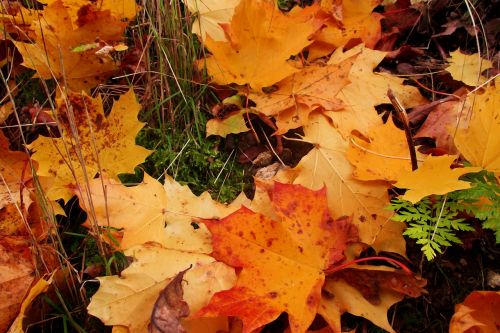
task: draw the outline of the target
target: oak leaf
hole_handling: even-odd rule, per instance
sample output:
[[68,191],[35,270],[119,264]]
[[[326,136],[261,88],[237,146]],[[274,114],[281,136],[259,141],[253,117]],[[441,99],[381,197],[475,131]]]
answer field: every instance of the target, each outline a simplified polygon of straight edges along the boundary
[[[147,332],[148,323],[156,300],[161,292],[176,275],[192,266],[185,274],[183,283],[184,299],[188,305],[190,312],[194,312],[206,304],[212,295],[217,291],[230,288],[235,283],[236,277],[233,269],[204,254],[167,249],[156,243],[146,243],[131,248],[125,251],[125,255],[131,256],[135,259],[130,266],[121,272],[120,276],[113,276],[99,277],[100,285],[99,289],[93,297],[87,309],[90,314],[99,318],[107,325],[125,326],[129,333]],[[220,330],[227,330],[227,320],[217,321]]]
[[277,318],[281,313],[287,312],[292,332],[305,332],[316,315],[321,297],[321,290],[325,277],[323,270],[344,259],[343,252],[347,243],[356,239],[356,233],[348,218],[333,220],[329,217],[325,188],[318,191],[313,191],[299,185],[291,185],[275,183],[270,194],[274,211],[281,221],[276,221],[252,211],[245,207],[220,220],[204,220],[212,235],[214,251],[211,255],[229,265],[241,269],[236,284],[232,289],[216,293],[208,305],[200,310],[195,316],[216,317],[222,315],[239,317],[243,322],[243,332],[251,332]]
[[368,134],[369,141],[363,140],[353,135],[346,156],[349,161],[354,167],[353,175],[356,179],[365,180],[382,180],[393,181],[397,180],[399,174],[412,171],[408,145],[404,131],[397,128],[394,124],[392,119],[389,119],[386,124],[374,126]]
[[130,90],[115,102],[109,115],[105,116],[100,98],[92,98],[84,94],[69,93],[66,99],[57,99],[57,116],[61,134],[61,138],[40,137],[28,146],[34,151],[32,158],[39,163],[38,176],[52,177],[52,183],[49,188],[45,188],[48,199],[61,199],[68,200],[72,195],[69,184],[82,184],[91,179],[99,172],[104,173],[113,178],[122,173],[133,172],[135,166],[143,161],[150,154],[149,150],[135,144],[135,137],[144,124],[138,121],[137,117],[140,107],[133,91]]
[[472,117],[469,122],[468,128],[460,129],[456,132],[454,143],[459,151],[472,165],[479,166],[483,168],[496,173],[500,173],[500,108],[500,81],[497,81],[495,86],[489,86],[483,94],[479,95],[468,96],[473,100]]
[[487,333],[497,333],[500,326],[500,292],[496,291],[474,291],[465,298],[464,302],[455,306],[455,312],[450,322],[449,333],[464,333],[468,332]]
[[70,13],[63,2],[59,0],[49,5],[39,14],[40,18],[33,21],[32,27],[36,36],[33,44],[20,42],[14,42],[23,57],[23,65],[37,71],[36,76],[45,79],[55,79],[63,83],[66,88],[75,91],[87,90],[106,80],[118,68],[113,61],[105,61],[96,55],[94,50],[89,50],[82,52],[73,52],[72,49],[78,46],[95,42],[96,38],[108,44],[113,44],[122,40],[123,33],[128,24],[110,15],[110,11],[96,11],[80,26],[75,26],[72,22]]
[[[139,245],[149,241],[158,243],[167,248],[200,253],[210,253],[211,249],[210,234],[203,224],[196,230],[191,224],[198,218],[212,218],[224,216],[237,209],[244,200],[243,195],[231,205],[220,204],[211,199],[210,194],[206,192],[197,197],[190,190],[187,186],[182,186],[166,175],[164,186],[157,180],[145,174],[144,181],[135,186],[124,186],[116,180],[105,178],[91,180],[87,190],[74,189],[80,200],[80,205],[89,215],[87,225],[96,224],[103,227],[107,226],[123,230],[120,248],[127,249],[135,245]],[[92,201],[88,200],[89,195]]]
[[215,41],[222,41],[226,40],[224,31],[221,25],[225,25],[230,22],[234,12],[235,7],[239,4],[240,0],[184,0],[190,12],[197,14],[197,16],[192,25],[192,32],[200,36],[202,40],[205,40],[207,35],[211,37]]
[[390,220],[391,215],[385,208],[389,203],[387,191],[390,185],[386,182],[380,181],[365,182],[355,179],[352,174],[354,170],[345,155],[349,145],[347,141],[329,121],[323,114],[313,113],[310,117],[308,125],[304,127],[304,134],[303,141],[314,145],[313,149],[303,157],[296,167],[292,169],[283,169],[278,172],[277,176],[280,181],[289,182],[302,185],[312,189],[319,189],[325,185],[328,189],[328,200],[330,213],[335,219],[344,216],[352,216],[353,222],[358,228],[361,242],[371,245],[378,251],[393,251],[404,255],[405,249],[405,242],[402,236],[402,224]]
[[476,86],[481,84],[486,81],[486,78],[480,74],[485,70],[492,67],[492,63],[489,61],[481,58],[481,57],[478,53],[470,55],[463,54],[459,49],[450,53],[451,58],[449,60],[450,66],[445,69],[452,75],[454,80],[461,81],[470,86]]
[[470,167],[450,169],[450,166],[457,157],[452,155],[434,156],[429,155],[418,169],[410,173],[400,175],[394,186],[407,189],[406,193],[400,197],[403,199],[411,202],[414,204],[426,196],[434,194],[442,195],[457,190],[471,188],[470,182],[459,180],[458,178],[466,173],[477,172],[483,170],[478,167]]
[[215,83],[224,84],[235,83],[241,85],[249,84],[255,90],[271,85],[283,79],[298,70],[287,62],[290,57],[299,53],[303,48],[311,43],[309,36],[319,27],[313,24],[315,14],[318,10],[318,6],[311,6],[303,9],[297,8],[286,15],[278,10],[273,2],[264,0],[241,0],[234,13],[230,25],[226,27],[226,34],[228,41],[214,41],[209,35],[205,41],[205,45],[212,54],[204,62],[210,75]]

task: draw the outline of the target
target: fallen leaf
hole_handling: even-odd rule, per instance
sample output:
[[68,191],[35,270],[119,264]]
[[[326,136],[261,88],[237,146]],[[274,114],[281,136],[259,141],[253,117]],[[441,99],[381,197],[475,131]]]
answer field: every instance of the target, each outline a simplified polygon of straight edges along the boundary
[[24,206],[19,209],[27,208],[30,204],[32,202],[29,195],[31,190],[26,183],[31,177],[31,168],[29,162],[29,155],[20,151],[11,151],[9,148],[9,141],[4,135],[2,131],[0,131],[0,206],[0,210],[10,203],[19,206],[22,202]]
[[180,272],[173,278],[161,292],[159,297],[154,304],[153,311],[149,328],[149,332],[156,333],[164,333],[168,332],[173,333],[184,333],[186,332],[181,323],[181,318],[186,318],[189,314],[189,306],[183,299],[183,294],[182,283],[184,275],[189,268],[188,269]]
[[[149,154],[149,150],[135,144],[135,136],[145,124],[138,121],[137,117],[140,106],[132,89],[115,101],[109,115],[105,117],[101,98],[91,98],[84,93],[80,94],[70,93],[66,99],[57,99],[57,116],[61,133],[61,138],[40,137],[28,146],[34,153],[31,157],[39,163],[38,176],[51,177],[53,181],[50,187],[45,189],[47,197],[53,200],[61,198],[67,201],[73,194],[69,186],[74,183],[82,186],[99,172],[106,174],[111,177],[117,177],[118,174],[132,172],[137,164],[142,163]],[[74,133],[72,124],[76,130]]]
[[470,55],[463,54],[459,49],[450,53],[451,58],[447,61],[451,64],[446,69],[452,76],[454,80],[461,81],[470,86],[476,86],[484,83],[487,79],[480,74],[485,70],[492,67],[492,63],[489,61],[481,58],[481,57],[478,53]]
[[159,294],[178,273],[192,266],[186,273],[184,277],[183,290],[185,295],[189,290],[191,295],[195,295],[194,299],[185,297],[185,301],[189,306],[190,313],[198,310],[197,306],[207,304],[210,298],[215,292],[229,288],[234,284],[236,277],[233,269],[204,254],[167,249],[155,243],[147,243],[130,248],[123,253],[128,256],[132,256],[134,260],[130,266],[121,272],[120,276],[113,276],[99,277],[100,286],[96,294],[92,298],[87,310],[92,315],[97,317],[107,325],[125,326],[130,333],[146,332],[155,301]]
[[364,182],[356,179],[351,175],[354,169],[345,157],[349,144],[323,114],[313,113],[310,117],[308,125],[304,127],[304,141],[314,145],[313,149],[303,157],[296,167],[292,169],[283,169],[278,172],[277,179],[302,185],[312,189],[319,189],[326,185],[328,189],[328,204],[331,215],[335,218],[346,216],[352,216],[354,224],[358,227],[360,241],[373,247],[378,251],[391,251],[405,255],[405,242],[402,236],[402,224],[390,220],[391,214],[385,208],[389,203],[387,191],[390,186],[387,182],[379,181]]
[[39,14],[40,18],[33,21],[32,27],[36,35],[34,43],[14,42],[23,57],[23,65],[37,71],[36,76],[46,80],[55,79],[63,83],[69,89],[75,91],[87,90],[106,80],[117,68],[116,64],[112,61],[105,62],[95,54],[93,50],[88,50],[84,52],[72,52],[72,48],[85,44],[94,43],[96,38],[109,44],[121,41],[127,24],[119,19],[111,16],[110,11],[95,11],[83,25],[75,27],[72,22],[70,13],[63,2],[59,0],[49,5]]
[[[414,106],[427,103],[427,101],[415,87],[403,85],[404,79],[396,77],[386,73],[373,73],[374,68],[385,58],[386,52],[377,51],[362,47],[349,73],[348,78],[352,83],[346,85],[336,96],[341,100],[345,106],[343,112],[332,112],[326,113],[346,138],[354,129],[365,135],[372,126],[381,124],[381,120],[374,107],[381,104],[389,104],[391,103],[387,95],[388,88],[392,90],[394,94],[405,108],[410,108]],[[331,58],[332,62],[336,60],[340,55]]]
[[19,313],[10,327],[7,333],[24,333],[23,326],[23,320],[25,317],[25,312],[26,310],[37,296],[45,292],[48,288],[51,282],[51,279],[47,280],[43,279],[39,279],[36,284],[31,287],[27,296],[23,300],[20,308]]
[[442,148],[449,154],[455,154],[458,152],[454,142],[454,136],[453,134],[457,128],[461,128],[467,125],[465,121],[460,121],[461,115],[465,116],[470,111],[470,104],[468,99],[458,101],[456,100],[448,101],[438,105],[433,109],[417,132],[414,136],[415,139],[426,137],[434,139],[437,148]]
[[271,93],[257,92],[250,93],[248,97],[256,103],[256,110],[266,115],[271,116],[277,115],[282,111],[296,106],[298,103],[306,106],[311,110],[320,106],[327,110],[336,110],[344,108],[342,104],[335,96],[342,88],[349,83],[347,76],[354,60],[348,59],[338,64],[322,66],[313,64],[308,66],[277,83]]
[[354,167],[353,175],[356,179],[365,180],[379,180],[394,181],[398,179],[399,174],[412,171],[409,149],[404,131],[397,128],[394,124],[392,118],[385,124],[372,127],[368,134],[369,142],[352,135],[349,148],[345,156]]
[[30,244],[24,237],[6,236],[0,237],[0,331],[5,333],[21,309],[23,301],[35,279],[35,269],[31,252],[29,248]]
[[13,106],[12,102],[8,102],[1,105],[0,106],[0,124],[4,123],[7,118],[15,111]]
[[[92,13],[98,11],[109,11],[112,17],[121,20],[132,20],[136,15],[139,7],[134,0],[63,0],[63,3],[73,21],[78,25],[82,25],[81,18],[86,14],[92,17]],[[41,0],[40,2],[44,4],[50,5],[58,2],[60,0]]]
[[496,291],[474,291],[466,297],[464,302],[455,306],[455,312],[450,322],[449,333],[498,333],[500,326],[500,292]]
[[459,151],[472,165],[479,166],[483,168],[496,173],[500,173],[500,108],[500,82],[496,82],[496,86],[489,86],[482,95],[473,95],[468,97],[472,100],[472,116],[466,129],[459,129],[456,133],[454,142]]
[[434,194],[441,195],[457,190],[466,189],[471,187],[470,182],[459,180],[459,177],[467,173],[478,172],[483,169],[479,167],[470,167],[449,169],[457,156],[450,155],[436,156],[429,155],[418,169],[410,173],[400,175],[398,181],[394,185],[395,187],[407,189],[406,193],[400,197],[403,199],[411,202],[414,204],[426,196]]
[[247,126],[245,121],[244,116],[247,112],[246,110],[240,110],[231,113],[222,119],[215,118],[207,121],[206,126],[206,136],[217,135],[225,138],[229,134],[235,134],[245,132],[249,130]]
[[305,332],[315,317],[321,297],[321,289],[325,276],[323,270],[344,259],[343,252],[348,242],[355,240],[356,236],[348,218],[333,220],[329,217],[325,188],[318,191],[309,190],[299,185],[290,185],[275,183],[270,194],[274,210],[281,221],[276,221],[252,211],[245,207],[220,220],[204,220],[212,235],[214,250],[212,254],[215,258],[241,270],[236,284],[232,289],[216,293],[208,305],[195,314],[196,317],[214,317],[222,315],[239,317],[243,322],[243,332],[251,332],[277,318],[281,313],[287,312],[292,332]]
[[[342,0],[342,15],[341,22],[333,15],[325,22],[325,27],[318,32],[313,38],[315,42],[309,47],[309,58],[312,59],[327,55],[337,48],[346,44],[353,39],[360,39],[368,48],[373,48],[381,36],[381,31],[380,20],[383,16],[378,13],[373,13],[373,9],[380,4],[380,0],[369,0],[361,2],[354,0]],[[322,0],[322,4],[329,1]]]
[[[237,209],[245,201],[242,196],[231,205],[226,205],[213,201],[207,191],[198,197],[193,194],[187,186],[182,186],[166,175],[164,186],[155,179],[145,174],[143,182],[135,186],[126,187],[116,180],[107,178],[95,179],[89,181],[87,192],[75,190],[75,194],[79,196],[81,208],[89,213],[87,224],[114,228],[123,230],[123,236],[120,246],[123,250],[150,241],[156,242],[167,248],[200,253],[210,253],[212,249],[209,232],[203,224],[196,230],[191,224],[198,218],[211,218],[223,216]],[[92,203],[89,202],[88,196],[90,196]],[[129,216],[134,216],[133,220]]]
[[235,8],[239,4],[240,0],[184,0],[185,3],[191,13],[198,14],[192,25],[192,33],[197,34],[204,41],[208,35],[215,41],[222,41],[226,40],[224,31],[221,26],[230,22]]
[[313,23],[314,16],[318,9],[317,5],[301,9],[296,9],[286,15],[278,10],[273,2],[262,0],[241,0],[235,11],[230,24],[226,29],[226,34],[228,41],[214,41],[209,35],[205,41],[205,45],[212,54],[201,63],[206,65],[208,72],[215,83],[222,84],[235,83],[241,85],[249,84],[255,90],[271,85],[283,79],[298,70],[287,62],[290,57],[299,53],[303,48],[311,43],[309,37],[317,27]]

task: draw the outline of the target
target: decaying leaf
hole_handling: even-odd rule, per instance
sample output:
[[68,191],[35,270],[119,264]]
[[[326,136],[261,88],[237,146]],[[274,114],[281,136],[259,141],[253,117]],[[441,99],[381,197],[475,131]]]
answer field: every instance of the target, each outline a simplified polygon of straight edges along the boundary
[[328,206],[333,217],[352,216],[354,224],[358,227],[360,241],[373,246],[378,251],[390,251],[405,254],[405,242],[402,236],[402,225],[390,220],[391,215],[385,208],[389,203],[387,191],[389,183],[380,181],[374,181],[366,182],[355,179],[352,174],[353,168],[345,156],[349,145],[347,140],[334,128],[327,117],[318,113],[313,113],[310,117],[308,125],[304,127],[304,141],[313,144],[314,148],[305,156],[301,160],[295,168],[280,170],[277,175],[278,180],[302,185],[312,189],[318,189],[324,186],[328,187]]
[[0,239],[0,332],[6,332],[20,311],[22,303],[35,279],[34,265],[31,252],[29,248],[30,245],[24,237],[2,236]]
[[500,96],[500,81],[497,81],[495,86],[489,86],[483,94],[477,95],[469,96],[474,102],[472,110],[472,117],[467,128],[458,130],[455,136],[455,144],[460,153],[473,165],[478,166],[496,173],[500,173]]
[[31,178],[31,168],[29,162],[29,155],[20,151],[11,151],[9,148],[9,141],[0,130],[0,209],[4,208],[6,205],[11,204],[20,205],[22,201],[26,209],[30,204],[31,200],[29,195],[30,191],[25,182]]
[[487,69],[492,67],[492,63],[489,61],[481,58],[479,54],[465,55],[459,50],[455,51],[450,53],[451,58],[449,60],[450,66],[445,69],[452,75],[452,78],[458,81],[461,81],[470,86],[476,86],[481,84],[486,81],[485,77],[480,74]]
[[211,37],[214,41],[222,41],[226,40],[224,31],[221,26],[229,23],[233,15],[234,9],[241,0],[184,0],[188,8],[191,13],[197,14],[197,17],[192,26],[192,32],[200,36],[204,41],[207,35]]
[[275,183],[270,194],[274,210],[280,221],[276,221],[252,211],[245,207],[220,220],[204,220],[212,235],[214,251],[211,255],[231,266],[241,269],[236,284],[232,289],[215,294],[208,305],[200,310],[195,316],[216,317],[222,315],[239,317],[243,322],[243,332],[251,332],[275,319],[283,312],[287,312],[292,332],[305,332],[316,315],[321,297],[321,289],[325,276],[323,270],[344,259],[344,250],[347,243],[356,240],[356,233],[348,218],[333,220],[329,217],[325,188],[318,191],[313,191],[299,185],[290,185]]
[[[90,314],[99,318],[107,325],[115,325],[127,327],[129,333],[147,332],[147,330],[154,304],[160,293],[173,279],[178,273],[192,267],[185,274],[183,281],[184,300],[188,304],[190,312],[194,312],[206,304],[210,298],[215,292],[230,288],[234,284],[236,277],[233,269],[204,254],[167,249],[156,243],[148,243],[129,248],[124,254],[135,259],[130,266],[123,271],[120,276],[113,276],[99,277],[100,285],[99,290],[92,298],[87,310]],[[224,319],[219,329],[227,329],[227,320],[224,327]],[[188,292],[191,297],[187,297]]]
[[496,291],[474,291],[465,298],[464,302],[455,306],[455,312],[451,320],[449,332],[452,333],[497,333],[500,328],[500,292]]
[[450,169],[450,167],[456,158],[456,156],[450,155],[444,155],[442,156],[428,156],[420,167],[416,170],[410,173],[400,175],[400,176],[395,186],[401,188],[407,189],[406,193],[400,197],[403,199],[409,201],[415,204],[426,196],[434,194],[442,195],[452,191],[470,188],[471,183],[457,179],[467,173],[478,172],[482,170],[480,167],[470,167]]
[[55,79],[63,83],[69,89],[75,91],[87,90],[106,80],[118,68],[113,61],[104,61],[91,50],[83,52],[75,52],[71,50],[80,45],[94,43],[97,38],[109,44],[121,41],[127,23],[111,15],[110,11],[99,11],[90,6],[92,13],[82,12],[78,15],[85,15],[83,22],[79,27],[72,23],[70,12],[62,1],[58,0],[49,5],[39,14],[40,18],[33,21],[32,26],[36,36],[33,44],[29,43],[14,42],[23,57],[23,65],[37,71],[37,76],[46,79]]
[[183,299],[182,281],[187,269],[178,273],[167,285],[160,293],[160,295],[154,305],[150,323],[149,330],[152,333],[165,333],[169,332],[174,333],[184,333],[186,332],[181,323],[181,318],[186,318],[189,314],[189,306]]
[[40,137],[28,146],[34,153],[32,158],[39,163],[38,176],[50,177],[52,182],[49,188],[45,188],[48,198],[53,200],[61,198],[67,201],[73,194],[68,185],[75,184],[84,184],[99,172],[115,178],[120,173],[133,172],[135,166],[143,161],[150,154],[149,150],[135,144],[135,137],[144,125],[136,119],[141,105],[137,101],[133,90],[129,90],[114,103],[110,114],[105,117],[101,98],[92,98],[84,94],[70,93],[66,98],[57,100],[57,116],[61,134],[61,138]]
[[205,45],[213,55],[203,61],[214,82],[221,84],[235,83],[241,85],[249,84],[255,90],[271,85],[298,71],[286,61],[291,57],[299,53],[303,48],[311,43],[309,37],[318,27],[313,24],[314,16],[318,9],[317,5],[302,9],[298,8],[290,13],[284,14],[276,8],[273,2],[264,0],[241,0],[234,13],[230,25],[225,28],[227,41],[214,41],[209,35],[205,41]]

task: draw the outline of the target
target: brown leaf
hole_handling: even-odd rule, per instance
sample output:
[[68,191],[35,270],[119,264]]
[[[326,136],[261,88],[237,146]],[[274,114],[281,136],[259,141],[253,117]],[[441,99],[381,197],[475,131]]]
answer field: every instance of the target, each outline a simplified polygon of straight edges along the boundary
[[180,319],[189,315],[189,306],[183,299],[182,279],[184,275],[189,268],[177,274],[173,280],[166,286],[155,303],[151,317],[151,322],[149,328],[149,332],[156,333],[182,333],[186,332],[181,323]]

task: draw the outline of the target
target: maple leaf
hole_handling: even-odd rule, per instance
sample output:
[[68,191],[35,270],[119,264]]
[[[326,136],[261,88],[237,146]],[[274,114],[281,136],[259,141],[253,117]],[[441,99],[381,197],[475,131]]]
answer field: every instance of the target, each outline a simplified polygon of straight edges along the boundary
[[338,64],[324,66],[318,65],[310,65],[295,73],[279,82],[275,85],[276,89],[269,93],[257,92],[251,93],[247,96],[256,103],[256,110],[266,115],[271,116],[277,115],[282,111],[296,106],[298,103],[306,106],[310,109],[321,106],[326,110],[337,110],[343,107],[340,101],[334,97],[342,88],[349,83],[347,76],[353,63],[353,59],[348,59]]
[[482,170],[480,167],[470,167],[450,169],[450,166],[457,157],[452,155],[435,156],[429,155],[418,169],[408,174],[401,174],[394,186],[407,189],[405,194],[401,198],[415,204],[427,195],[437,194],[442,195],[457,190],[471,188],[470,182],[458,180],[459,177],[467,173],[478,172]]
[[329,19],[325,21],[325,26],[313,36],[314,42],[308,49],[310,53],[308,59],[314,59],[329,54],[338,47],[346,44],[353,39],[360,39],[368,48],[373,48],[381,36],[381,31],[380,20],[383,16],[378,13],[373,13],[373,9],[380,4],[380,0],[368,0],[360,2],[356,0],[343,0],[341,6],[342,17],[336,17],[337,10],[333,9],[330,0],[322,0],[322,7],[327,9],[327,13],[331,10]]
[[[355,51],[359,53],[349,73],[348,78],[351,83],[345,86],[336,96],[344,103],[345,107],[342,112],[330,112],[326,113],[333,121],[346,138],[354,130],[366,135],[369,130],[372,126],[381,124],[381,120],[374,107],[381,104],[391,104],[387,94],[388,89],[391,89],[395,95],[405,108],[410,108],[417,105],[426,104],[427,100],[420,94],[417,88],[403,85],[404,80],[386,73],[374,73],[373,70],[384,58],[387,53],[380,51],[372,50],[359,45]],[[343,58],[342,54],[334,54],[328,63],[334,63]]]
[[31,202],[29,195],[30,189],[24,184],[31,176],[31,172],[29,162],[29,155],[20,151],[11,151],[9,148],[9,141],[0,130],[0,209],[4,208],[6,205],[11,204],[19,205],[23,203],[25,207],[29,206]]
[[455,154],[458,152],[454,142],[454,133],[457,127],[459,128],[463,128],[467,126],[466,121],[460,121],[461,115],[468,114],[471,108],[470,101],[469,99],[465,99],[461,100],[454,100],[445,102],[436,106],[428,116],[425,121],[417,132],[414,138],[428,137],[434,139],[437,148],[444,149],[449,154]]
[[4,123],[7,118],[15,111],[12,102],[8,102],[1,105],[0,106],[0,124]]
[[481,95],[475,95],[468,97],[473,100],[472,117],[466,129],[459,129],[456,133],[454,142],[461,154],[472,164],[496,173],[500,172],[500,135],[498,134],[500,131],[500,82],[496,82],[496,85],[487,87],[485,92]]
[[361,242],[371,245],[378,251],[390,251],[405,254],[405,242],[402,236],[402,226],[396,222],[390,220],[391,215],[385,208],[389,203],[387,191],[390,185],[386,182],[378,181],[365,182],[356,179],[352,176],[353,168],[345,156],[349,144],[323,114],[313,113],[310,117],[308,125],[304,127],[304,141],[314,145],[313,149],[303,157],[296,167],[292,169],[283,169],[278,172],[277,178],[281,181],[304,185],[312,189],[322,188],[325,184],[328,189],[328,200],[330,213],[335,219],[344,216],[353,216],[353,222],[358,228]]
[[323,270],[344,258],[343,252],[347,243],[356,239],[355,232],[347,217],[334,221],[329,217],[325,188],[318,191],[313,191],[299,185],[291,185],[275,183],[270,194],[274,210],[281,221],[272,220],[245,207],[220,220],[204,220],[212,235],[214,251],[211,255],[233,267],[241,268],[236,284],[232,289],[216,293],[208,305],[195,314],[196,317],[206,316],[211,317],[223,315],[240,317],[243,322],[243,332],[251,332],[275,319],[283,312],[287,312],[292,332],[305,332],[316,315],[321,296],[321,290],[325,277]]
[[[244,200],[242,196],[231,205],[220,204],[212,200],[208,191],[198,197],[193,194],[187,186],[182,186],[166,175],[164,186],[155,179],[145,174],[143,182],[135,186],[125,187],[116,180],[105,178],[91,180],[86,190],[73,189],[80,199],[81,208],[89,213],[88,224],[96,224],[105,227],[107,226],[123,230],[123,236],[120,246],[123,250],[149,241],[160,243],[167,248],[208,254],[211,250],[210,234],[203,224],[197,230],[192,227],[192,220],[198,218],[211,218],[225,215],[237,209]],[[92,202],[87,199],[90,194]],[[129,216],[134,216],[133,220]]]
[[75,26],[71,21],[71,14],[62,1],[55,1],[40,12],[40,18],[33,21],[32,26],[36,36],[34,43],[13,42],[24,58],[22,65],[37,71],[36,76],[45,79],[55,79],[61,82],[69,89],[75,91],[87,90],[106,80],[118,68],[113,61],[105,61],[94,53],[93,49],[82,52],[73,52],[72,49],[81,45],[95,43],[96,38],[111,45],[122,40],[122,36],[127,24],[119,19],[111,16],[110,11],[93,11],[89,13],[80,13],[85,16],[80,26]]
[[486,78],[480,74],[485,70],[492,67],[492,63],[489,61],[481,58],[479,54],[467,55],[463,54],[459,49],[455,51],[450,53],[451,57],[449,60],[450,66],[445,69],[452,75],[454,80],[461,81],[470,86],[475,86],[484,83],[486,80]]
[[346,154],[347,158],[355,168],[353,172],[354,177],[361,180],[382,180],[393,181],[397,179],[399,174],[412,171],[409,153],[409,149],[404,131],[397,128],[394,124],[392,118],[385,124],[373,127],[369,134],[369,142],[362,140],[357,140],[355,135],[351,139],[351,144]]
[[224,30],[220,27],[230,22],[235,8],[239,4],[240,0],[184,0],[185,3],[191,13],[197,13],[197,16],[192,26],[192,33],[196,34],[204,40],[208,34],[214,41],[222,41],[226,40]]
[[0,238],[0,290],[3,290],[0,294],[0,330],[5,333],[20,310],[22,302],[31,285],[35,278],[34,273],[35,268],[33,264],[31,252],[29,248],[30,244],[24,237],[4,236]]
[[450,322],[450,326],[449,333],[455,333],[473,332],[484,333],[497,333],[500,326],[500,292],[496,291],[474,291],[465,298],[464,302],[455,306],[455,312]]
[[[132,20],[136,15],[139,7],[134,0],[61,0],[67,10],[69,15],[74,22],[79,25],[78,22],[87,12],[91,16],[93,12],[104,11],[109,11],[112,16],[120,20]],[[59,2],[59,0],[41,0],[40,2],[49,6],[55,3]]]
[[[160,293],[179,272],[189,269],[186,273],[183,280],[184,301],[188,304],[190,312],[194,312],[206,304],[215,292],[229,288],[234,284],[236,277],[233,269],[219,262],[215,262],[214,258],[204,254],[167,249],[155,243],[147,243],[130,248],[125,251],[125,255],[132,256],[134,260],[131,265],[121,272],[120,276],[113,276],[99,277],[100,287],[93,297],[87,309],[90,314],[99,318],[107,325],[117,325],[127,327],[129,333],[146,332],[156,299]],[[224,326],[224,321],[216,321],[220,329],[227,329],[227,320]]]
[[248,112],[245,110],[240,110],[238,111],[232,112],[222,119],[218,119],[216,118],[208,120],[206,124],[206,136],[217,135],[225,138],[229,134],[235,134],[245,132],[249,130],[243,116]]
[[226,35],[229,41],[214,41],[209,35],[205,41],[205,45],[213,55],[203,60],[214,82],[221,84],[235,83],[241,85],[248,84],[255,90],[274,84],[298,70],[287,62],[290,57],[299,53],[303,48],[311,43],[309,37],[317,27],[313,24],[314,16],[319,7],[313,6],[302,9],[296,9],[286,15],[276,8],[273,2],[262,0],[242,0],[236,8],[230,24],[226,29]]
[[92,179],[99,171],[115,178],[120,173],[133,172],[135,166],[145,160],[150,151],[140,146],[135,145],[135,137],[144,124],[137,120],[137,116],[140,106],[132,89],[114,103],[110,114],[106,117],[103,111],[101,98],[94,99],[84,94],[69,93],[66,99],[57,99],[57,117],[61,134],[61,138],[40,137],[28,146],[34,151],[32,158],[39,163],[38,175],[51,178],[52,183],[45,189],[48,198],[53,200],[61,198],[67,201],[72,195],[69,184],[83,183],[87,180]]

